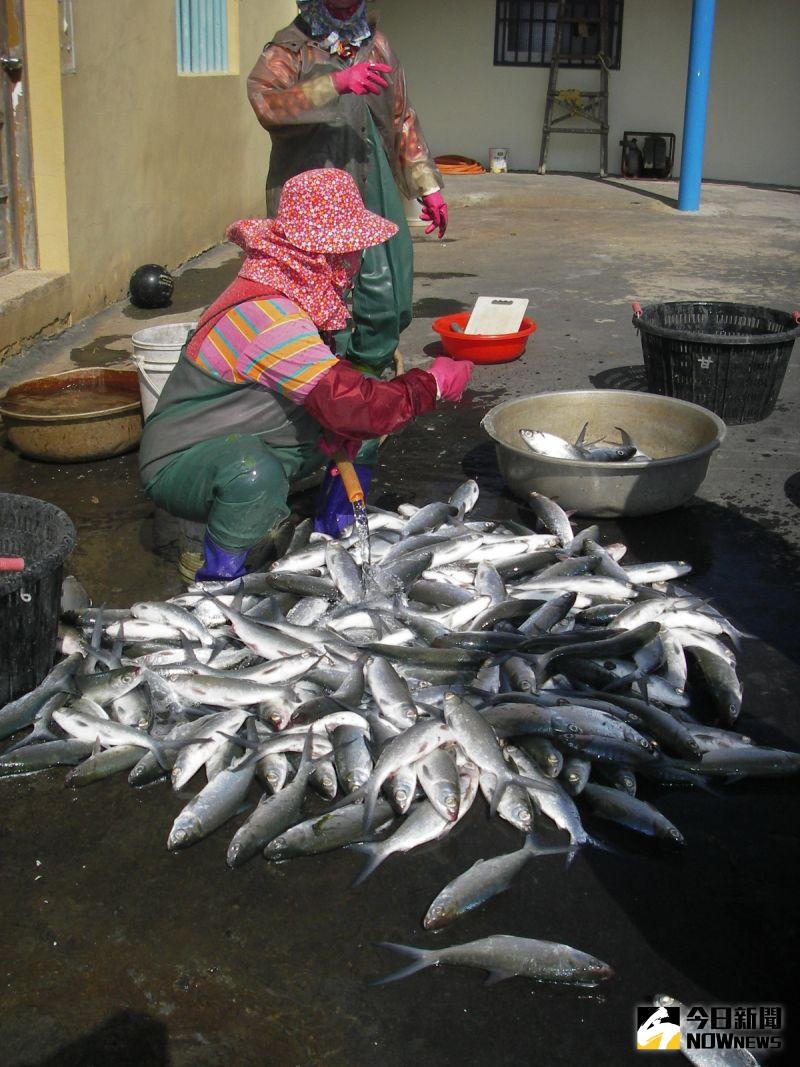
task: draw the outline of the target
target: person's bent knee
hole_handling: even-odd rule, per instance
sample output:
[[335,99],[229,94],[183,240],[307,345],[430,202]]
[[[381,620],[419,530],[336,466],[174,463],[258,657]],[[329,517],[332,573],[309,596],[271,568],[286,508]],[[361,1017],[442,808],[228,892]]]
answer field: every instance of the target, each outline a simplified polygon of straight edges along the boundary
[[214,495],[219,500],[234,502],[254,501],[267,495],[284,496],[288,493],[288,483],[283,468],[277,458],[257,441],[254,446],[243,447],[237,462],[228,464],[217,479],[214,488]]

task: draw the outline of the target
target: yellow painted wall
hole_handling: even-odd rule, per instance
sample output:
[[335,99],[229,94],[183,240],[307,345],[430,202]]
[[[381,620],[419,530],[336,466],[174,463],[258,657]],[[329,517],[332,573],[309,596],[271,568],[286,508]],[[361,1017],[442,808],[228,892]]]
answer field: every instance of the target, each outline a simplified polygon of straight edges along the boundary
[[[538,162],[548,69],[493,66],[495,0],[380,0],[381,23],[405,65],[410,92],[434,153],[459,153],[472,156],[486,164],[490,147],[508,147],[512,169],[534,169]],[[800,140],[795,136],[800,85],[797,42],[800,37],[800,2],[793,0],[723,0],[718,4],[705,158],[704,177],[724,180],[800,185]],[[679,163],[688,54],[692,0],[625,0],[621,70],[610,72],[610,171],[619,173],[620,140],[625,129],[664,130],[677,134]],[[596,171],[600,159],[597,137],[553,135],[548,163],[549,170]],[[589,72],[561,69],[559,87],[597,87],[599,79]]]
[[234,75],[186,76],[177,75],[174,0],[78,0],[74,5],[77,72],[62,77],[70,263],[75,321],[124,294],[130,273],[140,263],[155,261],[173,268],[221,239],[226,225],[234,219],[264,212],[264,186],[268,156],[268,136],[259,125],[246,98],[245,79],[266,41],[297,14],[293,0],[238,0],[240,73]]
[[66,273],[69,267],[65,166],[58,25],[50,0],[28,0],[24,7],[26,63],[23,89],[28,92],[28,101],[39,269],[45,272]]

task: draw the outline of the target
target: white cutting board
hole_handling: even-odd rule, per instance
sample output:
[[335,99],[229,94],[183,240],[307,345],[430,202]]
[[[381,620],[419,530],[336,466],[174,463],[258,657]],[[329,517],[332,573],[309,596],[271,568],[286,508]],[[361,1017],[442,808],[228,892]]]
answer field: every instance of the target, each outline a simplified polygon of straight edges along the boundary
[[524,315],[529,303],[527,299],[481,296],[476,301],[465,330],[465,334],[499,335],[519,332]]

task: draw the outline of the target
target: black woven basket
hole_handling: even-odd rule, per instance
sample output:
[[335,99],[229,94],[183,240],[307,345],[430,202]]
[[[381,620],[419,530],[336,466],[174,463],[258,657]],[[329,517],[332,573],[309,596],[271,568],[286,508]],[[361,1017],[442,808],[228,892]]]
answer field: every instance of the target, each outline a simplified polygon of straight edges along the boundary
[[710,409],[730,424],[757,422],[768,416],[775,407],[795,340],[800,334],[800,318],[795,314],[764,307],[720,302],[671,302],[642,308],[635,304],[633,322],[640,334],[649,391],[694,402]]
[[74,548],[77,535],[73,523],[62,510],[39,499],[0,492],[0,555],[24,557],[25,571],[0,576],[0,707],[33,688],[40,682],[52,665],[56,647],[63,564]]

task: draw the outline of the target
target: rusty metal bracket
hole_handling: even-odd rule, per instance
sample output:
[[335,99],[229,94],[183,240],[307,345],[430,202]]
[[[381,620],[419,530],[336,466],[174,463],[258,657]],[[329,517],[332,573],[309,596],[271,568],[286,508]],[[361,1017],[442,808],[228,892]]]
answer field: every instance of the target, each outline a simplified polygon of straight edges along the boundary
[[59,33],[61,60],[61,73],[70,74],[77,72],[74,29],[73,0],[58,0],[59,20]]

